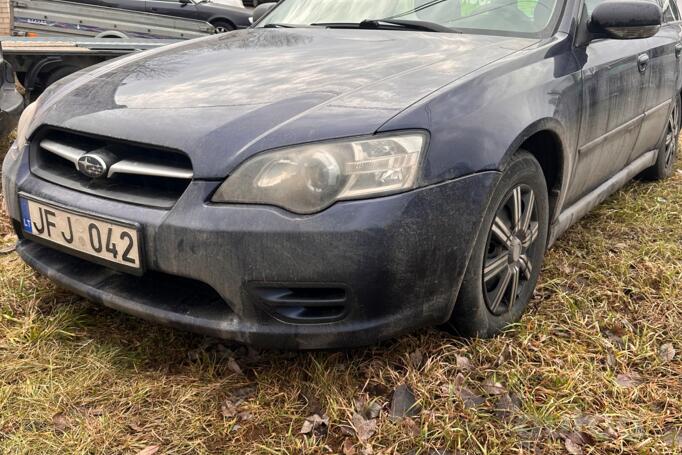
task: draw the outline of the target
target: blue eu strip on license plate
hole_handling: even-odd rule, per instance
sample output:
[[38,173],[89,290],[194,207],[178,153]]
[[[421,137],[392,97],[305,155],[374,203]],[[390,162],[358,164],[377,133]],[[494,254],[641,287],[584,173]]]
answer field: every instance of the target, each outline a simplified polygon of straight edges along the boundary
[[22,226],[24,230],[28,233],[32,233],[32,222],[28,202],[25,198],[20,198],[19,203],[20,201],[20,208],[22,219]]

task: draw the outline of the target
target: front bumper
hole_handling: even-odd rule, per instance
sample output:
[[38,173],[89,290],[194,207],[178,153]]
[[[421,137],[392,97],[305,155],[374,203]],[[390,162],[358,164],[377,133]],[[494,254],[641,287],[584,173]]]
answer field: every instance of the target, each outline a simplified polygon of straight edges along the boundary
[[[170,211],[138,206],[87,195],[41,180],[29,172],[27,153],[3,165],[3,187],[9,211],[18,229],[20,216],[17,195],[21,191],[82,212],[125,219],[141,224],[146,276],[136,277],[103,267],[24,239],[18,245],[18,253],[31,266],[64,287],[91,300],[148,320],[184,329],[259,346],[292,349],[316,349],[366,345],[420,327],[438,324],[448,320],[492,186],[499,174],[487,172],[398,195],[374,199],[339,203],[316,215],[298,216],[270,206],[214,205],[206,202],[219,183],[214,181],[194,181]],[[277,295],[283,289],[305,289],[294,300],[310,304],[312,311],[279,312]],[[327,303],[343,310],[325,314]]]

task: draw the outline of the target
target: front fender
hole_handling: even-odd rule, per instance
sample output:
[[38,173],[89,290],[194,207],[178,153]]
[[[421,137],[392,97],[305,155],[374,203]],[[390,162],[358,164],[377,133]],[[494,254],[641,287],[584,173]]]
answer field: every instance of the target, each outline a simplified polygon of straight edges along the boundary
[[580,122],[582,84],[579,69],[571,50],[570,39],[550,41],[475,72],[447,86],[404,111],[382,126],[381,131],[420,127],[431,131],[431,142],[421,175],[423,184],[431,184],[477,172],[503,169],[511,154],[519,148],[528,137],[539,131],[549,130],[559,139],[563,152],[565,185],[573,162]]

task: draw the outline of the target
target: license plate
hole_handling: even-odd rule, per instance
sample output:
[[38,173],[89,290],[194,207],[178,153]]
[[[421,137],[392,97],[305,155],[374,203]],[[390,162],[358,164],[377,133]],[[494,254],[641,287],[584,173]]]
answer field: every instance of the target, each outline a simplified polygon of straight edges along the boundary
[[136,227],[100,218],[80,214],[67,209],[61,208],[26,198],[19,197],[22,219],[22,227],[25,233],[31,236],[60,246],[70,251],[91,257],[103,262],[137,270],[141,269],[139,233]]

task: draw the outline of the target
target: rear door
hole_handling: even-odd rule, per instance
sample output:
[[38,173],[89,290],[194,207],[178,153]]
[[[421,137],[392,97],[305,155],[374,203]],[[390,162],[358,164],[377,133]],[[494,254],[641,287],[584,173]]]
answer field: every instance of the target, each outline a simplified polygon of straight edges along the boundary
[[663,25],[657,34],[649,40],[651,48],[650,53],[649,71],[651,72],[644,119],[637,145],[633,152],[632,161],[640,154],[654,149],[659,145],[672,106],[671,101],[677,91],[680,68],[680,58],[682,54],[682,25],[678,8],[674,0],[658,0],[663,12]]

